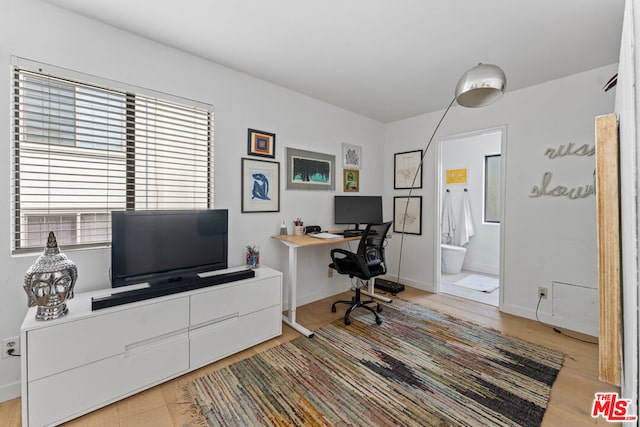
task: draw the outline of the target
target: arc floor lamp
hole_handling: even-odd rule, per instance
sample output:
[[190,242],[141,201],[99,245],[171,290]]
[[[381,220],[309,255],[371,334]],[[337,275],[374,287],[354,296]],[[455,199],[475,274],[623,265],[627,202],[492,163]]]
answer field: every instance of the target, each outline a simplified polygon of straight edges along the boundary
[[416,180],[423,165],[426,154],[439,128],[447,114],[455,102],[464,107],[473,108],[483,107],[492,104],[501,98],[504,92],[506,85],[506,78],[505,74],[501,68],[492,64],[484,64],[480,63],[467,71],[461,76],[456,86],[455,95],[443,114],[436,126],[423,152],[409,191],[402,221],[402,233],[401,235],[397,277],[396,283],[400,284],[400,276],[403,244],[406,219],[410,199]]

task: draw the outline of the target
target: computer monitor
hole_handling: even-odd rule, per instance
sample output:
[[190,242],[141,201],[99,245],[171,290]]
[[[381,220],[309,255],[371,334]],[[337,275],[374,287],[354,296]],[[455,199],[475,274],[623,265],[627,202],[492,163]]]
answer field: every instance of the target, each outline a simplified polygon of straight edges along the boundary
[[383,219],[382,206],[382,196],[335,196],[334,207],[334,220],[335,224],[340,224],[355,225],[356,231],[360,224],[378,223],[382,223]]

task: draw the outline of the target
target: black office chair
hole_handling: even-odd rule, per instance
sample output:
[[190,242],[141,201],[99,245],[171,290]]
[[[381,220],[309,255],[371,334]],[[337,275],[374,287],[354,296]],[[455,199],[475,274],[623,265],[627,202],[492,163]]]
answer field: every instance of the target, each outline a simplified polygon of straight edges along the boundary
[[350,278],[358,277],[359,283],[355,290],[355,296],[349,301],[335,301],[332,306],[332,312],[336,312],[336,304],[342,303],[351,305],[344,315],[344,324],[348,326],[351,322],[349,317],[352,311],[359,307],[364,307],[375,315],[375,322],[379,325],[383,322],[378,313],[382,311],[382,307],[378,302],[375,310],[367,305],[376,302],[372,300],[361,301],[361,285],[372,278],[386,273],[385,247],[386,235],[393,222],[387,222],[382,224],[368,224],[360,240],[356,253],[340,249],[331,250],[332,263],[328,266],[341,274],[349,275]]

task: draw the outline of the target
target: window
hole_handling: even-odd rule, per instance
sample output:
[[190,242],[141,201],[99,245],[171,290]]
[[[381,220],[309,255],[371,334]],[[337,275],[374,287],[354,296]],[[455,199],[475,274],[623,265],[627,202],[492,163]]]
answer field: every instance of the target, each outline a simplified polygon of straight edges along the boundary
[[491,223],[500,223],[500,210],[501,206],[500,189],[501,163],[501,156],[499,154],[485,156],[484,203],[484,222]]
[[25,245],[29,247],[37,246],[42,247],[46,241],[49,231],[53,231],[56,235],[56,238],[62,241],[75,241],[77,237],[76,220],[75,215],[35,215],[31,214],[24,217],[24,237]]
[[140,94],[127,90],[115,90],[16,68],[13,79],[13,205],[13,250],[43,248],[49,231],[54,231],[59,244],[65,246],[106,244],[111,241],[111,210],[177,209],[206,209],[212,207],[213,113],[211,109]]

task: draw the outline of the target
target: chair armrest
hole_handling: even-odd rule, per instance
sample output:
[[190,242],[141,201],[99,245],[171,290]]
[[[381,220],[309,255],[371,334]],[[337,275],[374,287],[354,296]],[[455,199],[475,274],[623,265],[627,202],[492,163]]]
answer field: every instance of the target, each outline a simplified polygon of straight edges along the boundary
[[[360,264],[359,258],[358,258],[357,254],[340,248],[335,248],[337,249],[332,249],[330,253],[332,261],[335,263],[336,260],[341,260],[345,258],[346,258],[353,262]],[[336,254],[345,255],[342,257],[336,257]]]
[[346,257],[350,257],[357,256],[356,254],[350,251],[348,251],[344,249],[339,248],[335,248],[330,251],[332,259],[334,258],[334,254],[337,253],[339,253],[345,255]]
[[[332,249],[330,253],[333,264],[338,272],[341,274],[349,274],[349,272],[342,270],[340,262],[346,260],[358,266],[358,267],[364,274],[369,275],[369,270],[364,260],[355,253],[339,248],[335,248],[337,249]],[[336,254],[343,255],[343,257],[337,257]]]

